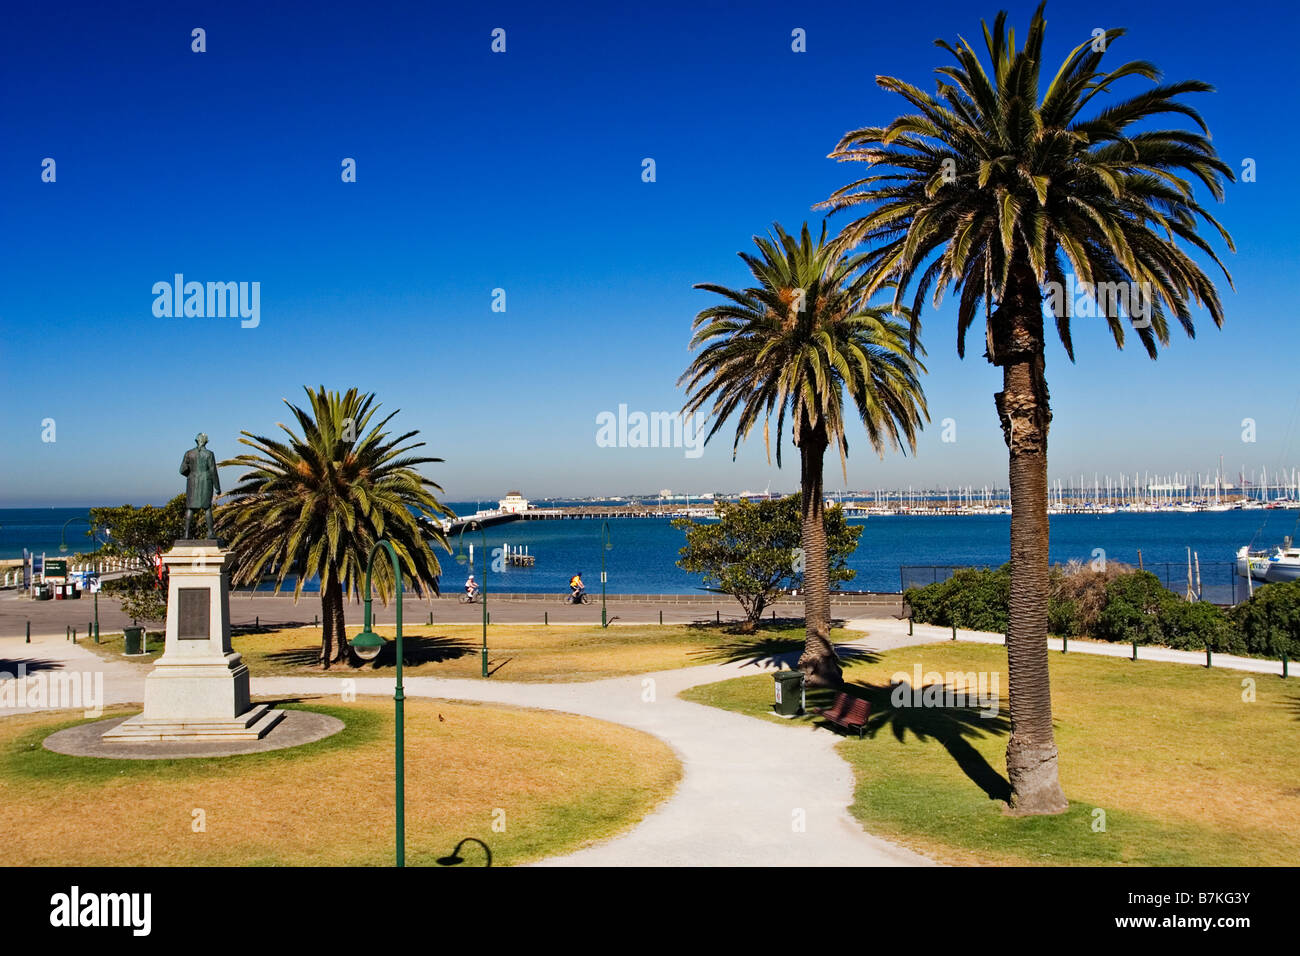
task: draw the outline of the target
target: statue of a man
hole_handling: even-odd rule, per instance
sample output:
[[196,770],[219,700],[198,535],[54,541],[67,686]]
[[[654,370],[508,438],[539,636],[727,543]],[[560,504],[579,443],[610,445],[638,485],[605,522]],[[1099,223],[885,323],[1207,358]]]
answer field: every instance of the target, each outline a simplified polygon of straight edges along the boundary
[[190,539],[191,518],[194,511],[201,510],[205,512],[207,537],[211,539],[214,535],[212,504],[214,493],[220,494],[219,478],[214,454],[206,448],[208,437],[204,432],[196,435],[196,446],[185,453],[179,473],[187,478],[184,538]]

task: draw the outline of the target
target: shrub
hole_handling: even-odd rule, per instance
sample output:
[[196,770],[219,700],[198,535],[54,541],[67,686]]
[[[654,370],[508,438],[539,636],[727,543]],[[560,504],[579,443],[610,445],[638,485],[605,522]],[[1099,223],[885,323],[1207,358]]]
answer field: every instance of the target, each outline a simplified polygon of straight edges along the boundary
[[1284,651],[1292,658],[1300,654],[1300,581],[1265,584],[1257,589],[1251,599],[1234,609],[1232,617],[1247,652],[1277,658]]
[[1208,646],[1215,651],[1227,653],[1243,653],[1246,648],[1245,643],[1230,617],[1215,605],[1205,602],[1187,602],[1172,594],[1160,609],[1159,615],[1163,638],[1162,643],[1172,648],[1195,650],[1200,650]]
[[1117,562],[1108,562],[1100,571],[1075,559],[1065,565],[1052,567],[1049,607],[1049,629],[1052,633],[1083,637],[1092,636],[1107,599],[1107,588],[1111,581],[1133,572],[1131,567]]
[[1005,633],[1008,623],[1010,573],[1008,565],[995,569],[960,568],[948,579],[920,588],[909,589],[904,595],[915,620],[925,623],[1001,633]]
[[1172,596],[1155,575],[1144,571],[1117,576],[1107,584],[1105,590],[1105,605],[1098,616],[1094,636],[1103,640],[1128,643],[1135,640],[1140,644],[1160,644],[1163,637],[1159,614]]

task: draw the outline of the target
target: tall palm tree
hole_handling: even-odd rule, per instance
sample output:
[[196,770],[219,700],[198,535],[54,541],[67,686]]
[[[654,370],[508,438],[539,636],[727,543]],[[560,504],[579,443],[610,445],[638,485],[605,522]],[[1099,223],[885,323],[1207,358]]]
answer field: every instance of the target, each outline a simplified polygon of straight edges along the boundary
[[[417,431],[392,436],[384,430],[396,412],[371,425],[378,408],[373,394],[327,392],[323,386],[314,391],[307,387],[310,409],[305,410],[285,401],[296,420],[300,434],[281,423],[287,442],[242,432],[241,442],[255,450],[221,463],[249,468],[216,516],[237,559],[234,584],[256,583],[268,569],[276,575],[277,592],[291,572],[297,573],[294,598],[299,599],[305,579],[319,577],[322,627],[321,663],[325,669],[347,655],[344,613],[344,595],[359,596],[372,547],[382,538],[392,543],[406,578],[418,592],[428,587],[436,593],[441,567],[429,544],[448,545],[436,521],[424,530],[415,514],[431,518],[449,513],[432,493],[442,489],[417,471],[415,466],[442,462],[439,458],[410,456],[424,442],[406,443]],[[384,601],[393,591],[391,564],[375,561],[373,583]]]
[[703,346],[679,381],[687,385],[686,413],[697,414],[706,407],[713,422],[705,440],[711,439],[734,412],[737,416],[732,457],[761,416],[765,447],[771,461],[770,418],[777,411],[777,465],[781,464],[782,435],[788,414],[800,458],[806,644],[798,663],[812,685],[838,686],[842,672],[830,637],[830,593],[826,535],[823,522],[823,468],[825,451],[834,444],[846,475],[845,394],[853,401],[873,449],[882,455],[885,444],[915,448],[915,434],[927,409],[917,374],[925,370],[908,347],[906,326],[890,318],[890,309],[867,306],[863,281],[848,278],[860,267],[856,259],[837,256],[827,242],[825,222],[815,244],[805,222],[798,241],[776,223],[772,237],[753,237],[760,255],[740,252],[756,283],[741,290],[705,283],[694,286],[728,300],[700,311],[693,323],[692,349]]
[[[1008,651],[1011,733],[1006,754],[1015,809],[1028,813],[1060,812],[1068,805],[1059,784],[1046,648],[1048,587],[1047,438],[1051,415],[1044,371],[1045,294],[1066,354],[1074,361],[1070,327],[1076,297],[1093,314],[1104,315],[1117,346],[1122,347],[1129,322],[1153,359],[1157,342],[1167,345],[1170,312],[1192,337],[1191,303],[1207,308],[1217,327],[1224,319],[1215,285],[1175,241],[1180,239],[1228,272],[1197,228],[1206,222],[1233,248],[1226,230],[1195,200],[1193,177],[1220,201],[1231,169],[1215,154],[1201,116],[1179,98],[1212,89],[1201,81],[1161,84],[1154,65],[1135,60],[1103,73],[1101,59],[1124,30],[1111,29],[1073,49],[1040,95],[1040,65],[1045,26],[1041,4],[1019,49],[1002,12],[983,33],[992,72],[987,71],[968,42],[938,43],[957,63],[939,68],[936,96],[892,77],[877,77],[878,85],[903,97],[914,110],[883,127],[862,128],[844,135],[831,157],[867,163],[872,174],[837,191],[821,207],[870,209],[841,232],[846,247],[867,247],[863,261],[873,277],[871,288],[892,284],[897,305],[913,284],[912,335],[916,337],[923,300],[932,292],[936,305],[949,285],[960,292],[957,310],[958,354],[982,302],[985,316],[986,359],[1003,370],[1003,389],[993,397],[1009,453],[1012,573]],[[1083,115],[1090,102],[1125,78],[1149,79],[1151,87]],[[1150,120],[1172,112],[1193,120],[1200,132],[1152,127]]]

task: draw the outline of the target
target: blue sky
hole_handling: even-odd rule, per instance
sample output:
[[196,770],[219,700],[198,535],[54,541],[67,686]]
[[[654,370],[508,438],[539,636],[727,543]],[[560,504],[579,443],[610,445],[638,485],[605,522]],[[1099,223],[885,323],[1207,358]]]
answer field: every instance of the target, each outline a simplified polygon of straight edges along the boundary
[[[492,497],[518,486],[529,496],[797,487],[797,457],[769,468],[758,436],[731,462],[729,435],[693,459],[681,449],[599,448],[595,416],[603,411],[679,409],[691,317],[711,300],[693,282],[746,283],[738,252],[776,219],[791,229],[822,216],[810,208],[859,171],[825,158],[845,130],[894,117],[902,105],[873,84],[882,73],[929,87],[945,57],[932,40],[977,35],[999,4],[692,4],[596,5],[252,4],[26,5],[9,10],[1,41],[0,226],[9,240],[0,263],[0,341],[6,414],[0,417],[0,506],[159,501],[181,489],[179,458],[201,429],[220,459],[238,453],[241,429],[269,435],[307,384],[370,389],[447,462],[428,471],[452,500]],[[1054,407],[1050,474],[1202,470],[1300,465],[1293,293],[1297,261],[1294,123],[1268,117],[1292,82],[1296,8],[1259,3],[1237,12],[1198,2],[1048,4],[1047,52],[1052,66],[1096,27],[1128,27],[1112,59],[1151,58],[1170,79],[1203,78],[1219,90],[1195,99],[1228,163],[1256,160],[1257,182],[1232,184],[1219,214],[1238,244],[1223,331],[1201,314],[1196,341],[1178,336],[1154,363],[1135,347],[1117,353],[1100,322],[1076,324],[1076,366],[1053,341],[1047,359]],[[958,361],[949,305],[925,317],[931,424],[915,456],[877,458],[854,431],[847,487],[1005,484],[1005,453],[991,403],[1001,376],[977,354]],[[190,280],[261,282],[260,325],[242,329],[237,318],[155,318],[152,286],[178,273]],[[1003,3],[1022,32],[1033,4]],[[357,160],[357,182],[341,182],[342,158]],[[807,53],[791,52],[793,28],[807,30]],[[490,52],[492,29],[506,29],[506,53]],[[207,52],[191,52],[192,28],[205,28]],[[940,442],[942,419],[955,419],[957,442]],[[43,158],[56,159],[56,182],[41,182]],[[641,181],[643,158],[655,159],[657,182]],[[1255,419],[1257,442],[1242,442],[1242,419]],[[491,311],[495,288],[506,290],[506,312]],[[842,486],[837,463],[828,461],[828,487]],[[43,419],[55,420],[55,442],[42,441]]]

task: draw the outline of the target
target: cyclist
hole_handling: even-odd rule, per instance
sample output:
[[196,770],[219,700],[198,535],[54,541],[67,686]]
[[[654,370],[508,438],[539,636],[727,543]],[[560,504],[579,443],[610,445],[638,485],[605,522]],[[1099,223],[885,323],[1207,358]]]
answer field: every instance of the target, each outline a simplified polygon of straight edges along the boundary
[[465,592],[471,599],[476,597],[479,590],[479,587],[472,572],[470,572],[465,584]]
[[581,575],[582,571],[578,571],[570,580],[569,585],[571,589],[571,599],[575,604],[580,600],[585,588]]

